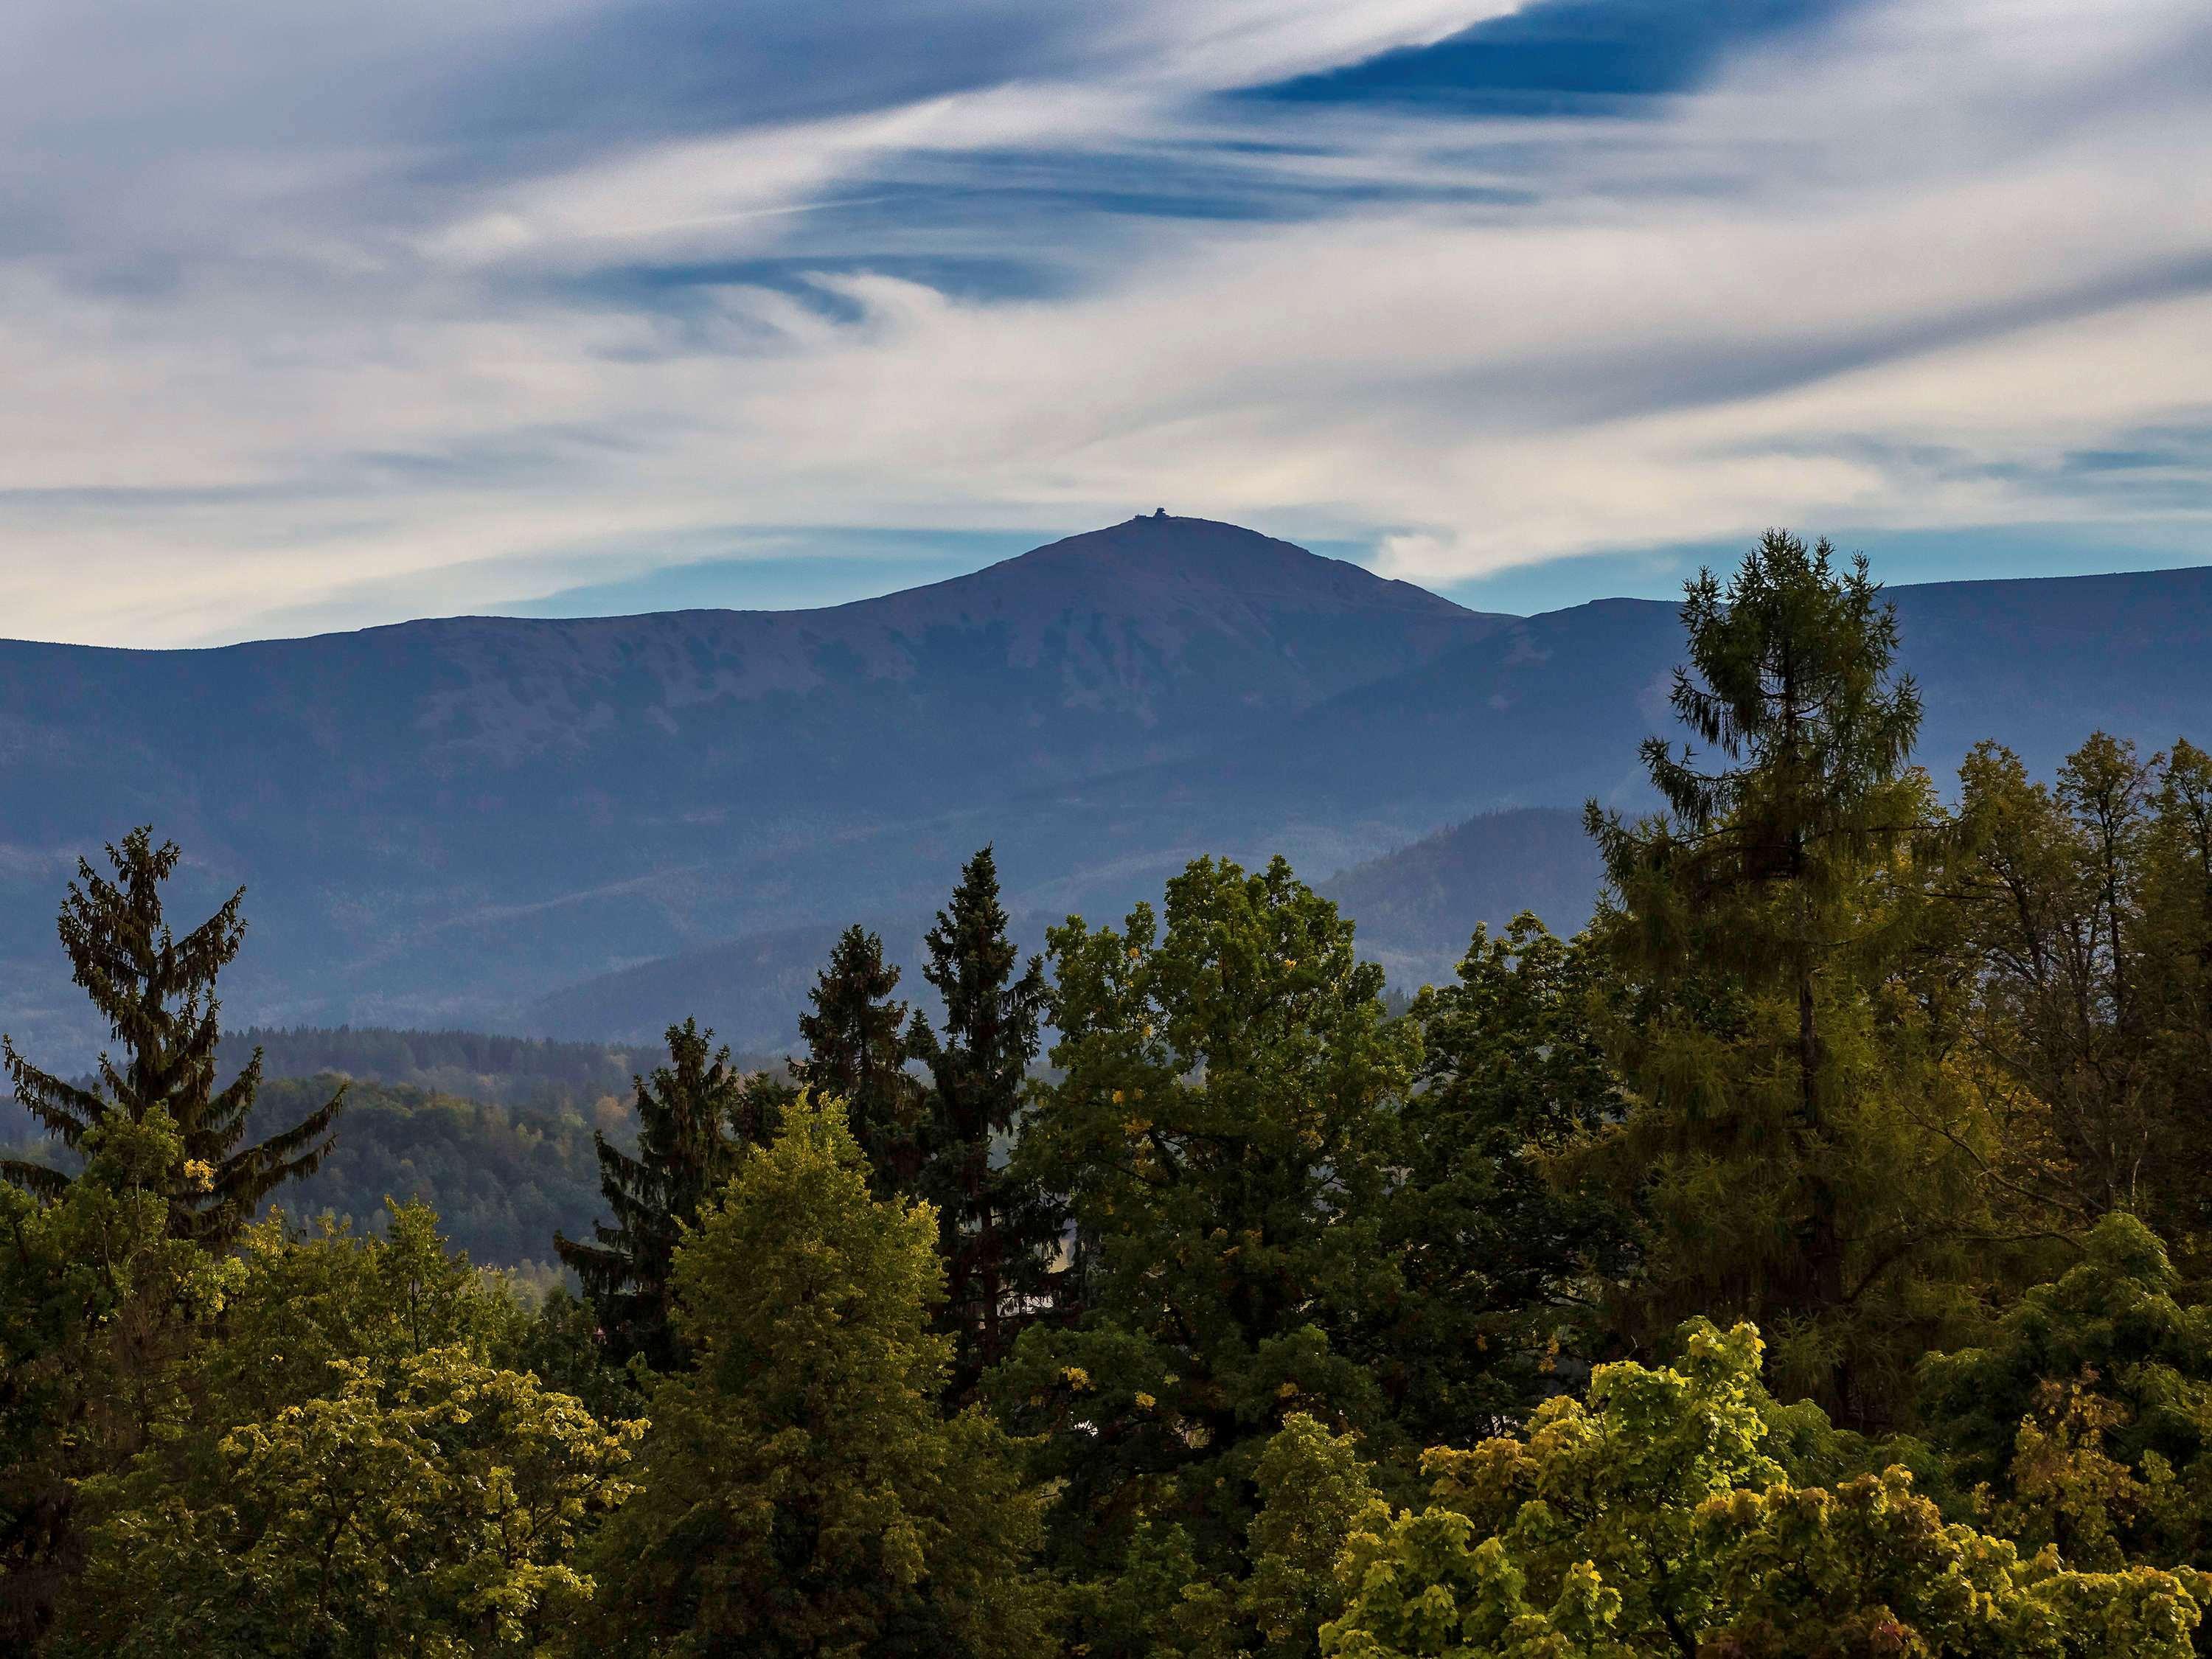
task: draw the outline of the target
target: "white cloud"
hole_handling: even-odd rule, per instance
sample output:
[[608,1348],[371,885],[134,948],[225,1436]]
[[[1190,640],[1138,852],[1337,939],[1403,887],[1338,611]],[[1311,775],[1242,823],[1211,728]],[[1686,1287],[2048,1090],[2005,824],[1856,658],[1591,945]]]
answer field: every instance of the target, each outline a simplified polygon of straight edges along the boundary
[[[1735,534],[1771,522],[1922,526],[2198,521],[2190,490],[2083,490],[2066,459],[2155,429],[2212,428],[2212,88],[2181,71],[2208,40],[2196,0],[2128,0],[2087,13],[2035,0],[1900,0],[1759,57],[1652,120],[1483,124],[1356,111],[1194,106],[1192,92],[1436,38],[1486,8],[1413,0],[1373,7],[1221,0],[1103,9],[1078,65],[890,106],[669,140],[521,181],[438,187],[438,219],[395,218],[390,154],[343,150],[352,202],[309,203],[282,166],[220,170],[232,246],[191,254],[142,290],[85,283],[74,263],[21,256],[1,271],[0,596],[7,633],[149,643],[252,633],[256,616],[306,611],[362,618],[468,608],[634,568],[653,548],[764,526],[968,526],[1104,520],[1154,502],[1313,534],[1374,535],[1392,572],[1438,582],[1534,559]],[[1259,186],[1389,185],[1381,203],[1250,224],[1093,215],[1047,232],[1080,280],[1044,295],[975,297],[841,263],[805,295],[746,283],[692,289],[682,309],[588,290],[602,265],[748,258],[786,249],[813,204],[935,160],[1057,150],[1147,161],[1198,153]],[[1514,186],[1526,199],[1408,204],[1408,191],[1461,191],[1472,181]],[[986,254],[1013,218],[962,234],[961,252]],[[1296,140],[1297,148],[1220,152],[1220,139]]]

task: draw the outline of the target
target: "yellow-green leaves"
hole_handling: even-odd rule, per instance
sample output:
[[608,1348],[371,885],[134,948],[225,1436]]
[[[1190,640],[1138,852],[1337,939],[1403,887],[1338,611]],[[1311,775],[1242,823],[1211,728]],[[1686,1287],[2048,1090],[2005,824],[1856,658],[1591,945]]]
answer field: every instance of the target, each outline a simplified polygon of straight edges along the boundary
[[946,1419],[937,1406],[951,1342],[928,1328],[942,1290],[934,1214],[927,1205],[877,1201],[840,1106],[799,1099],[771,1146],[752,1152],[677,1254],[678,1325],[698,1357],[697,1369],[656,1382],[635,1499],[614,1518],[592,1555],[601,1585],[594,1650],[660,1653],[878,1651],[895,1631],[937,1632],[981,1659],[1033,1659],[1042,1638],[1042,1595],[1025,1570],[1038,1533],[1039,1498],[1022,1486],[1005,1435],[980,1408]]
[[1429,1456],[1435,1501],[1353,1534],[1339,1565],[1349,1604],[1322,1632],[1322,1653],[1353,1659],[1495,1656],[1506,1659],[1827,1659],[1828,1656],[1912,1655],[1926,1659],[2189,1658],[2212,1579],[2189,1568],[2075,1571],[2052,1550],[2037,1553],[1943,1516],[1902,1467],[1810,1485],[1792,1482],[1778,1457],[1777,1411],[1759,1380],[1760,1343],[1747,1326],[1723,1334],[1700,1321],[1686,1329],[1686,1353],[1676,1367],[1603,1366],[1594,1374],[1587,1403],[1562,1399],[1541,1407],[1524,1432]]
[[222,1438],[208,1486],[163,1482],[145,1506],[124,1508],[93,1531],[90,1565],[56,1644],[58,1653],[264,1655],[410,1650],[458,1655],[534,1652],[569,1626],[592,1589],[570,1559],[586,1522],[629,1494],[622,1474],[641,1424],[602,1426],[573,1399],[543,1392],[528,1375],[495,1370],[458,1348],[407,1358],[383,1381],[362,1363],[343,1367],[337,1393],[284,1408],[270,1420],[240,1425]]

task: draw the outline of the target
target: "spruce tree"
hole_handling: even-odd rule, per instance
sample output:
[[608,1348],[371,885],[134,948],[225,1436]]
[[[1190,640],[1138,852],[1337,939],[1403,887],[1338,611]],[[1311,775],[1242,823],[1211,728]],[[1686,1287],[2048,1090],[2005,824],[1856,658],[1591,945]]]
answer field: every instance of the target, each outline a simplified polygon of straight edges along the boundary
[[594,1224],[595,1243],[572,1242],[556,1232],[553,1244],[561,1260],[576,1273],[599,1319],[607,1357],[617,1366],[640,1354],[654,1370],[671,1370],[684,1361],[684,1349],[671,1323],[672,1267],[683,1228],[696,1220],[702,1205],[735,1170],[745,1144],[765,1144],[774,1133],[775,1112],[731,1065],[729,1048],[712,1049],[712,1035],[690,1019],[665,1031],[671,1062],[634,1081],[641,1133],[635,1156],[595,1135],[602,1190],[613,1219]]
[[869,1162],[872,1188],[878,1197],[911,1189],[918,1169],[920,1090],[905,1066],[908,1055],[908,1008],[890,997],[901,977],[898,967],[884,963],[881,938],[856,924],[842,934],[809,996],[814,1012],[800,1015],[799,1024],[809,1055],[792,1066],[799,1083],[819,1098],[843,1101],[851,1133]]
[[932,1081],[917,1190],[937,1206],[948,1285],[944,1319],[957,1341],[955,1392],[965,1392],[981,1371],[1005,1356],[1018,1328],[1036,1310],[1047,1291],[1062,1218],[1040,1182],[1011,1169],[993,1153],[1012,1131],[1024,1103],[1028,1068],[1038,1052],[1046,988],[1041,958],[1033,956],[1018,979],[1018,951],[1007,938],[993,849],[987,845],[967,863],[950,902],[927,935],[924,976],[942,999],[945,1026],[941,1038],[923,1016],[915,1018],[912,1051],[927,1065]]
[[[264,1196],[283,1181],[313,1172],[330,1146],[344,1091],[286,1130],[255,1143],[242,1144],[261,1075],[260,1050],[225,1088],[215,1088],[220,1030],[216,981],[237,954],[243,939],[242,887],[204,922],[178,938],[164,919],[161,889],[182,856],[175,843],[153,844],[149,828],[141,826],[106,849],[112,881],[82,859],[60,912],[58,929],[76,981],[106,1018],[122,1058],[102,1053],[94,1086],[82,1086],[32,1065],[3,1036],[0,1048],[18,1102],[74,1152],[106,1114],[118,1110],[135,1125],[159,1108],[177,1130],[179,1154],[167,1184],[170,1235],[213,1248],[232,1239]],[[66,1173],[25,1161],[0,1162],[0,1176],[43,1196],[57,1196],[70,1182]]]

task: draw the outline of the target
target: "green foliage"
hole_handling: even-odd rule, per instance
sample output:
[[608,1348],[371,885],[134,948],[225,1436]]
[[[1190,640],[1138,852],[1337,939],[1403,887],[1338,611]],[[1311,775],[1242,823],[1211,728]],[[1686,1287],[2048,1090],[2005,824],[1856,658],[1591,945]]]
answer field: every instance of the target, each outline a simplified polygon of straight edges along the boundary
[[1941,880],[1966,994],[1959,1022],[1978,1103],[1995,1127],[2006,1156],[1992,1174],[2080,1224],[2121,1206],[2153,1217],[2191,1257],[2205,1229],[2204,1183],[2212,1169],[2207,1059],[2212,1041],[2212,758],[2184,741],[2145,763],[2130,744],[2099,732],[2070,756],[2051,786],[2032,781],[2017,758],[1996,744],[1979,744],[1961,768],[1960,804],[1949,820]]
[[855,924],[841,935],[809,995],[813,1012],[799,1015],[799,1030],[808,1056],[791,1064],[794,1079],[820,1098],[845,1101],[852,1133],[868,1160],[877,1195],[911,1190],[920,1164],[922,1103],[920,1088],[906,1067],[910,1044],[907,1006],[890,998],[900,979],[900,969],[884,961],[881,938]]
[[673,1260],[683,1231],[734,1169],[744,1146],[763,1143],[772,1133],[781,1109],[781,1091],[733,1070],[727,1048],[712,1050],[712,1035],[689,1020],[667,1030],[670,1062],[635,1082],[639,1134],[635,1155],[594,1134],[603,1195],[614,1219],[594,1226],[595,1243],[573,1242],[556,1232],[553,1243],[559,1258],[576,1273],[599,1320],[611,1361],[619,1366],[635,1355],[658,1370],[681,1364],[684,1351],[672,1320]]
[[638,1497],[603,1531],[592,1557],[602,1583],[597,1648],[614,1653],[1032,1656],[1042,1643],[1042,1597],[1024,1571],[1039,1532],[1038,1498],[1021,1486],[1011,1446],[980,1407],[946,1419],[938,1407],[952,1344],[928,1325],[943,1291],[934,1217],[927,1206],[871,1198],[866,1163],[836,1105],[799,1101],[769,1148],[752,1154],[678,1255],[678,1326],[697,1356],[697,1369],[655,1381]]
[[1444,1438],[1471,1423],[1524,1409],[1547,1391],[1561,1358],[1587,1358],[1601,1339],[1604,1292],[1626,1275],[1632,1261],[1632,1230],[1620,1208],[1591,1188],[1564,1189],[1550,1177],[1549,1164],[1572,1145],[1616,1121],[1626,1104],[1595,1036],[1594,1000],[1603,993],[1598,962],[1585,943],[1561,941],[1525,914],[1498,938],[1479,927],[1452,986],[1425,989],[1411,1010],[1425,1047],[1417,1089],[1403,1107],[1401,1171],[1382,1206],[1384,1247],[1401,1267],[1403,1292],[1375,1305],[1358,1350],[1382,1383],[1395,1417],[1419,1444]]
[[356,1235],[332,1218],[320,1218],[310,1231],[295,1233],[279,1216],[249,1229],[241,1241],[237,1274],[216,1340],[196,1353],[191,1390],[201,1415],[220,1425],[275,1417],[289,1405],[321,1395],[335,1370],[359,1361],[380,1370],[436,1349],[457,1347],[488,1358],[507,1356],[522,1339],[526,1316],[497,1280],[475,1270],[465,1255],[450,1252],[434,1212],[420,1204],[391,1204],[383,1237]]
[[2212,1581],[2191,1570],[2081,1573],[1943,1518],[1902,1467],[1851,1476],[1855,1445],[1825,1431],[1812,1407],[1779,1408],[1759,1382],[1762,1345],[1749,1326],[1726,1334],[1696,1322],[1680,1367],[1602,1366],[1593,1375],[1588,1406],[1563,1398],[1538,1409],[1525,1435],[1495,1438],[1471,1450],[1430,1453],[1435,1501],[1354,1537],[1340,1564],[1350,1603],[1322,1632],[1322,1652],[1366,1659],[1455,1653],[1527,1659],[1644,1659],[1645,1656],[1721,1656],[1724,1659],[1820,1659],[1844,1655],[2186,1657]]
[[1058,975],[1052,1060],[1064,1077],[1044,1094],[1016,1152],[1018,1168],[1066,1186],[1079,1230],[1075,1325],[1028,1330],[992,1385],[1015,1425],[1043,1435],[1042,1469],[1065,1489],[1055,1516],[1060,1559],[1073,1570],[1115,1572],[1140,1522],[1185,1528],[1206,1576],[1243,1577],[1259,1458],[1286,1417],[1299,1411],[1388,1437],[1389,1419],[1377,1381],[1346,1346],[1402,1284],[1376,1213],[1399,1160],[1398,1112],[1419,1062],[1419,1031],[1385,1015],[1379,969],[1356,960],[1351,927],[1277,860],[1260,873],[1202,859],[1168,885],[1164,933],[1142,904],[1119,931],[1072,921],[1049,936]]
[[1017,978],[1019,955],[1006,934],[993,849],[987,845],[963,866],[959,883],[927,937],[924,978],[939,994],[945,1012],[942,1036],[917,1015],[910,1048],[931,1073],[922,1156],[914,1189],[936,1207],[947,1278],[944,1320],[956,1338],[953,1395],[965,1399],[983,1370],[998,1362],[1047,1295],[1064,1218],[1040,1172],[994,1158],[1014,1128],[1026,1097],[1028,1069],[1037,1054],[1046,993],[1042,963],[1034,957]]
[[[595,1128],[617,1146],[635,1145],[635,1121],[626,1106],[610,1098],[588,1118],[574,1106],[542,1113],[428,1092],[415,1086],[349,1082],[343,1128],[319,1168],[283,1194],[286,1212],[306,1218],[329,1212],[363,1232],[382,1224],[386,1198],[423,1203],[437,1212],[446,1236],[477,1262],[544,1274],[555,1232],[582,1233],[600,1208],[599,1164],[595,1150]],[[264,1085],[255,1118],[288,1115],[301,1103],[328,1095],[331,1079],[278,1079]]]
[[184,1143],[167,1115],[158,1104],[136,1121],[119,1109],[107,1112],[84,1138],[85,1168],[54,1197],[42,1200],[15,1186],[0,1186],[0,1650],[27,1651],[82,1559],[77,1483],[120,1466],[179,1406],[180,1375],[196,1327],[237,1285],[238,1269],[172,1236],[169,1188]]
[[1925,1362],[1920,1411],[1929,1434],[1953,1459],[1958,1480],[1977,1489],[1979,1510],[2029,1547],[2054,1543],[2070,1561],[2106,1568],[2148,1559],[2212,1563],[2212,1308],[2182,1304],[2179,1282],[2160,1242],[2136,1217],[2118,1212],[2102,1220],[2088,1237],[2087,1258],[2054,1283],[2033,1289],[2004,1314],[1986,1345]]
[[1670,1651],[1710,1623],[1713,1567],[1695,1547],[1698,1507],[1709,1497],[1780,1484],[1786,1471],[1770,1449],[1759,1378],[1762,1345],[1748,1326],[1724,1334],[1701,1322],[1690,1328],[1679,1367],[1601,1366],[1593,1374],[1587,1404],[1563,1396],[1538,1407],[1524,1435],[1492,1438],[1469,1451],[1432,1449],[1423,1461],[1435,1484],[1432,1506],[1396,1517],[1388,1530],[1355,1540],[1346,1571],[1359,1593],[1325,1645],[1345,1653],[1434,1652],[1449,1631],[1479,1651],[1540,1653],[1532,1632],[1563,1643],[1614,1641],[1622,1653]]
[[128,1465],[84,1482],[80,1501],[92,1517],[85,1571],[64,1601],[52,1647],[57,1654],[368,1655],[399,1649],[459,1655],[535,1650],[571,1620],[592,1589],[569,1561],[586,1519],[628,1495],[620,1474],[641,1424],[605,1427],[579,1402],[499,1362],[524,1337],[526,1317],[497,1285],[447,1251],[427,1209],[395,1206],[386,1238],[356,1238],[330,1221],[304,1237],[273,1220],[250,1229],[231,1267],[220,1317],[179,1364],[173,1401]]
[[[202,924],[179,939],[164,920],[161,889],[182,856],[174,843],[152,844],[149,830],[140,827],[106,850],[116,879],[110,881],[82,858],[60,913],[58,932],[76,984],[84,989],[124,1050],[121,1063],[102,1054],[97,1089],[86,1088],[37,1068],[0,1036],[0,1048],[19,1103],[69,1148],[77,1149],[112,1108],[137,1121],[161,1110],[175,1127],[179,1155],[164,1183],[171,1231],[179,1237],[219,1245],[234,1234],[264,1196],[283,1182],[312,1171],[326,1150],[342,1102],[342,1091],[293,1126],[241,1146],[260,1075],[258,1054],[225,1088],[214,1087],[220,1028],[215,982],[243,942],[242,888]],[[27,1160],[0,1161],[0,1177],[45,1194],[58,1191],[69,1177],[54,1165]]]
[[1990,1214],[1974,1126],[1943,1066],[1943,1037],[1913,992],[1924,908],[1911,855],[1915,834],[1934,813],[1924,776],[1905,769],[1919,714],[1917,692],[1891,672],[1897,630],[1863,561],[1839,576],[1829,550],[1771,531],[1724,590],[1709,572],[1690,585],[1683,614],[1692,669],[1677,672],[1674,709],[1730,765],[1707,772],[1654,738],[1644,758],[1671,813],[1632,826],[1589,808],[1611,884],[1593,932],[1619,981],[1607,1043],[1635,1098],[1621,1125],[1598,1136],[1592,1165],[1638,1199],[1652,1224],[1644,1276],[1626,1300],[1630,1332],[1647,1342],[1693,1312],[1751,1319],[1774,1330],[1784,1383],[1861,1421],[1881,1422],[1902,1407],[1913,1357],[1962,1328],[2006,1225]]
[[2179,738],[2167,752],[2154,758],[2147,772],[2151,811],[2142,839],[2135,938],[2143,967],[2136,977],[2143,1039],[2151,1051],[2164,1114],[2147,1202],[2166,1231],[2194,1256],[2208,1221],[2204,1191],[2212,1180],[2212,755]]
[[1320,1627],[1343,1611],[1344,1597],[1336,1565],[1356,1533],[1387,1522],[1389,1516],[1352,1435],[1334,1436],[1315,1418],[1298,1412],[1289,1416],[1259,1461],[1255,1476],[1260,1503],[1247,1537],[1251,1573],[1240,1581],[1188,1583],[1168,1616],[1156,1621],[1156,1654],[1183,1653],[1194,1659],[1301,1659],[1314,1653]]
[[321,1394],[230,1430],[187,1472],[159,1466],[101,1492],[113,1508],[92,1533],[89,1564],[51,1645],[55,1655],[368,1656],[398,1650],[453,1656],[535,1652],[574,1622],[594,1588],[568,1559],[587,1519],[629,1494],[621,1474],[639,1425],[605,1428],[576,1400],[544,1391],[531,1375],[493,1368],[463,1346],[406,1354],[387,1365],[366,1358],[333,1364]]
[[1723,1659],[1821,1659],[1838,1653],[1916,1653],[1993,1659],[2189,1659],[2212,1587],[2212,1577],[2192,1570],[2139,1567],[2107,1572],[2069,1571],[2048,1554],[2025,1558],[2013,1542],[1943,1521],[1935,1504],[1914,1492],[1908,1472],[1897,1468],[1843,1482],[1832,1491],[1779,1486],[1763,1492],[1741,1491],[1707,1501],[1698,1512],[1698,1545],[1713,1564],[1715,1628],[1697,1650]]

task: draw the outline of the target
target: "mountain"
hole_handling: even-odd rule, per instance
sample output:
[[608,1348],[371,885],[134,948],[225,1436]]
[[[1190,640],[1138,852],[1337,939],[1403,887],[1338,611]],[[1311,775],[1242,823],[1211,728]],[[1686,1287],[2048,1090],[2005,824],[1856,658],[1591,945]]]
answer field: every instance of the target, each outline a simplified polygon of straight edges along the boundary
[[[1422,978],[1451,960],[1476,919],[1504,920],[1521,890],[1558,927],[1577,924],[1569,836],[1555,818],[1478,819],[1501,810],[1644,803],[1637,743],[1673,727],[1665,698],[1682,643],[1674,605],[1613,599],[1526,618],[1489,616],[1234,526],[1155,515],[1053,544],[961,579],[854,605],[796,613],[703,611],[586,621],[448,620],[198,652],[131,652],[0,642],[0,1025],[24,1042],[94,1043],[52,939],[52,914],[78,854],[149,820],[191,854],[180,908],[246,884],[253,934],[226,989],[230,1018],[278,1024],[475,1025],[571,1038],[651,1037],[668,1018],[724,1002],[732,1041],[775,1042],[837,925],[879,917],[895,951],[947,893],[963,859],[988,840],[1030,942],[1060,915],[1116,915],[1200,852],[1256,861],[1280,849],[1310,878],[1328,877],[1376,953]],[[1928,701],[1922,756],[1941,779],[1978,737],[2002,738],[2041,771],[2100,725],[2151,746],[2212,729],[2212,571],[1898,587],[1904,658]]]
[[[665,1029],[677,1008],[712,1027],[719,1037],[743,1048],[769,1052],[787,1050],[796,1040],[796,1018],[846,922],[824,922],[758,932],[589,978],[535,1000],[515,1016],[515,1023],[532,1031],[589,1030],[621,1042],[646,1042]],[[872,916],[859,919],[885,939],[887,957],[902,969],[898,995],[910,1002],[927,991],[918,975],[927,921],[920,917],[889,921]]]
[[750,931],[932,903],[996,804],[1034,789],[1147,764],[1181,764],[1358,684],[1391,677],[1502,624],[1416,588],[1233,526],[1158,514],[1058,543],[963,578],[854,605],[793,613],[700,611],[580,622],[462,618],[197,652],[136,652],[0,643],[0,1007],[18,1034],[67,1026],[76,1004],[52,949],[51,913],[78,854],[147,820],[189,849],[196,902],[245,883],[256,933],[228,989],[234,1006],[269,1024],[475,1021],[560,985]]
[[[1601,880],[1600,860],[1578,811],[1530,806],[1483,813],[1333,876],[1319,890],[1356,921],[1361,953],[1385,966],[1394,984],[1407,988],[1449,980],[1477,921],[1501,928],[1522,910],[1533,910],[1557,932],[1571,934],[1588,921]],[[675,1009],[695,1014],[733,1043],[763,1054],[785,1052],[794,1040],[796,1018],[843,924],[832,922],[759,932],[604,975],[541,997],[521,1013],[518,1023],[536,1032],[592,1031],[617,1042],[648,1042],[657,1038]],[[897,996],[938,1015],[933,994],[920,975],[931,914],[854,917],[884,939],[886,959],[902,969]],[[1033,909],[1009,915],[1009,935],[1024,953],[1043,949],[1045,931],[1061,915]],[[1101,919],[1121,920],[1110,907]]]

